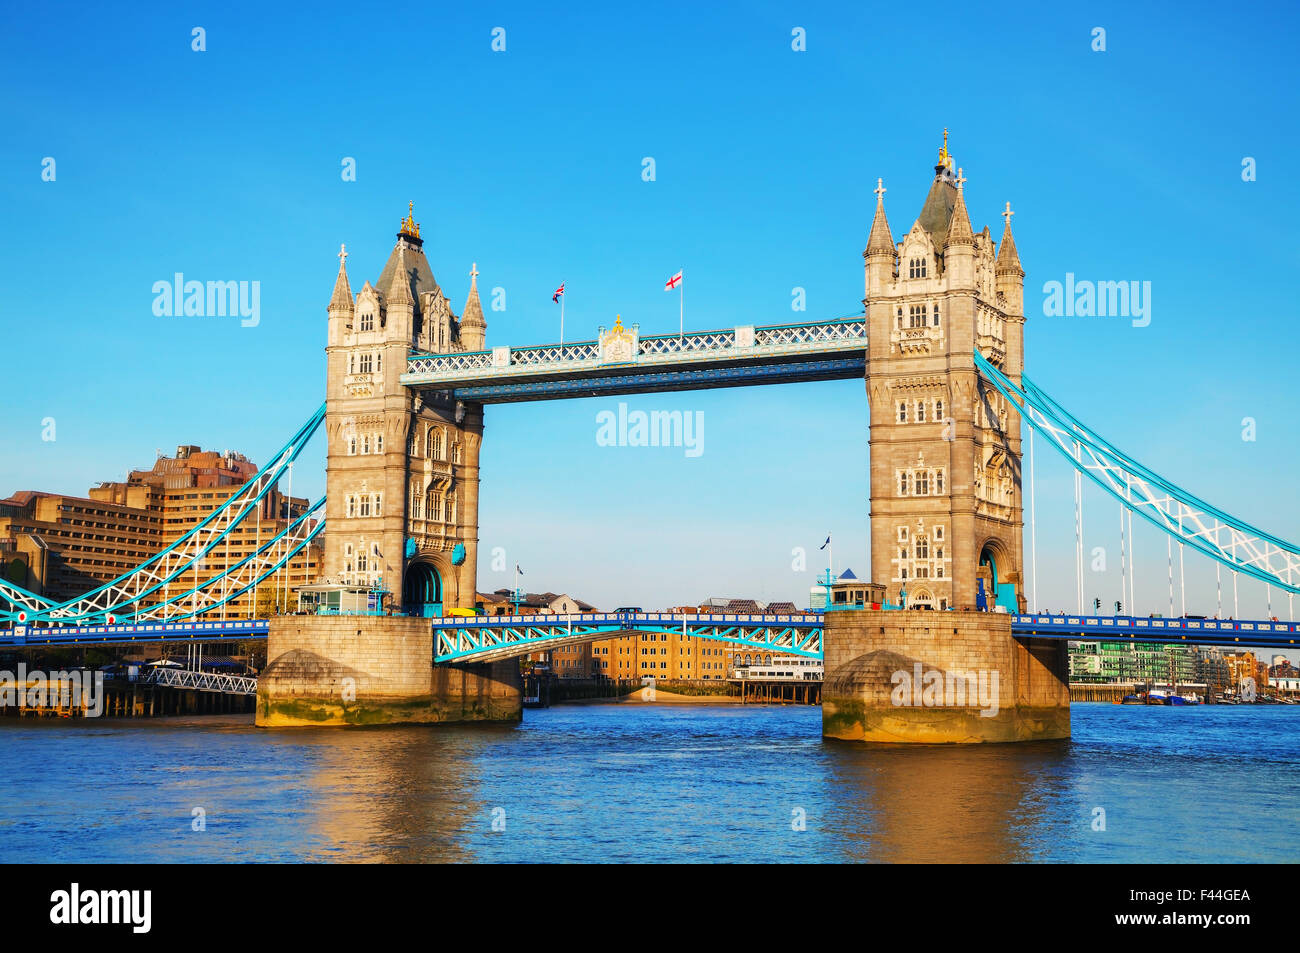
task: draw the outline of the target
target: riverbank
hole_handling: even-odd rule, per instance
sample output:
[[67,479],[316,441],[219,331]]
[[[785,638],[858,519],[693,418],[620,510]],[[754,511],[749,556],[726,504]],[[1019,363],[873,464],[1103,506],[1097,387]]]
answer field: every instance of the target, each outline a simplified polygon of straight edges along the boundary
[[705,705],[740,705],[743,701],[739,696],[723,695],[685,695],[647,686],[626,695],[610,697],[576,698],[552,702],[552,707],[563,705],[598,705],[619,704],[642,705],[666,704]]

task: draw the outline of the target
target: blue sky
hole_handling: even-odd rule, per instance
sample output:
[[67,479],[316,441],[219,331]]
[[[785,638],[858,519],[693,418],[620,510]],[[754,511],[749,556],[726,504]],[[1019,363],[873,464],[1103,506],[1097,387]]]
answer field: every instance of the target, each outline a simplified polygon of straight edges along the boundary
[[[56,4],[12,8],[0,48],[5,137],[0,146],[0,317],[6,373],[0,429],[0,495],[27,488],[80,493],[183,443],[242,450],[261,463],[323,399],[325,311],[343,241],[354,289],[378,275],[408,201],[415,201],[433,271],[459,311],[476,260],[482,289],[505,288],[506,311],[488,311],[488,344],[544,343],[559,335],[553,287],[567,281],[567,337],[589,337],[617,313],[649,334],[676,328],[679,304],[662,282],[683,265],[688,329],[847,315],[861,308],[862,260],[879,175],[896,239],[918,214],[946,125],[974,224],[1000,233],[1002,204],[1009,199],[1026,278],[1027,371],[1040,385],[1119,446],[1193,492],[1286,539],[1300,538],[1295,407],[1297,196],[1286,165],[1296,155],[1294,12],[1279,3],[1232,14],[1190,4],[1075,9],[765,4],[717,9],[674,3],[618,13],[603,6],[317,6],[284,13],[247,3],[95,9]],[[486,558],[499,545],[530,588],[568,591],[601,606],[675,604],[717,595],[804,601],[830,530],[838,566],[868,570],[866,404],[862,381],[628,397],[630,408],[702,411],[706,452],[596,446],[596,416],[617,398],[488,407],[483,463],[480,589],[511,585]],[[1073,600],[1072,480],[1064,462],[1041,451],[1037,485],[1041,608],[1069,607]],[[1136,329],[1125,319],[1044,317],[1042,284],[1070,272],[1083,279],[1151,281],[1152,324]],[[155,317],[151,286],[179,271],[191,279],[260,281],[262,320]],[[1108,572],[1088,574],[1087,598],[1119,599],[1117,506],[1090,491],[1085,504],[1086,545],[1108,547]],[[1146,526],[1137,531],[1138,609],[1167,612],[1165,542]],[[1188,610],[1214,612],[1214,569],[1206,559],[1188,556]],[[297,470],[295,490],[323,491],[323,451]],[[1263,585],[1241,582],[1241,615],[1264,612]],[[807,289],[807,312],[791,312],[793,287]],[[491,51],[493,27],[506,29],[506,52]],[[57,440],[41,441],[43,418],[56,418]],[[41,181],[43,157],[56,159],[56,181]],[[342,181],[343,157],[356,159],[357,181]],[[1257,181],[1242,181],[1243,157],[1256,159]],[[1257,440],[1242,441],[1242,418],[1256,419]],[[191,50],[193,27],[206,30],[206,52]],[[793,28],[806,30],[807,51],[791,50]],[[1090,49],[1096,26],[1106,29],[1106,52]],[[807,570],[792,569],[794,547],[808,550]],[[656,159],[656,181],[640,178],[645,156]]]

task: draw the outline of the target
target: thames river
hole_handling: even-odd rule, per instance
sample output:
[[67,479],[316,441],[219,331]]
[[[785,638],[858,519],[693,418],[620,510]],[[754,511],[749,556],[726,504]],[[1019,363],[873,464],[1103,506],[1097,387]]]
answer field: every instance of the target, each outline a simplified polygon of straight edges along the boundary
[[8,778],[0,790],[0,845],[8,862],[450,861],[1009,862],[1296,862],[1300,855],[1293,833],[1300,824],[1300,706],[1218,706],[1181,709],[1076,703],[1072,740],[1014,745],[867,747],[821,741],[819,707],[588,705],[526,711],[523,725],[280,730],[255,730],[250,717],[69,722],[0,720],[0,749]]

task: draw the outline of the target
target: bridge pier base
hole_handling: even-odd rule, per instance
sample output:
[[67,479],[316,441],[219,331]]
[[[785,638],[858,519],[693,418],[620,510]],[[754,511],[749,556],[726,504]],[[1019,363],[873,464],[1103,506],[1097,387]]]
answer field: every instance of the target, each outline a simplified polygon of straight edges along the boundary
[[268,664],[258,681],[256,724],[263,727],[328,726],[485,721],[519,721],[522,716],[522,693],[517,661],[447,666],[433,666],[433,635],[428,619],[372,616],[282,616],[271,620],[268,641]]
[[824,630],[825,680],[823,690],[823,736],[842,740],[895,743],[968,743],[1025,741],[1069,738],[1070,726],[1067,643],[1063,640],[1012,637],[1010,617],[996,613],[856,610],[826,612]]

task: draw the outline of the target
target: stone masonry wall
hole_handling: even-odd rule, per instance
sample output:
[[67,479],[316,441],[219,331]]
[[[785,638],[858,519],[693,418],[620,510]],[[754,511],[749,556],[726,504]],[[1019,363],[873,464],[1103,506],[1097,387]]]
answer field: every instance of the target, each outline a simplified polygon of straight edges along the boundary
[[264,727],[341,725],[488,720],[518,721],[522,711],[518,665],[512,660],[486,665],[434,666],[432,661],[433,635],[427,620],[407,617],[349,616],[284,616],[272,620],[268,644],[268,664],[258,684],[257,724]]
[[[824,637],[826,680],[823,695],[823,736],[847,740],[934,743],[1034,740],[1070,736],[1067,650],[1065,641],[1012,637],[1010,616],[994,613],[866,610],[827,613]],[[907,672],[913,682],[918,662],[923,680],[936,671],[948,682],[965,673],[983,673],[991,690],[991,673],[997,673],[997,690],[986,707],[973,698],[961,705],[899,703],[894,672]]]

